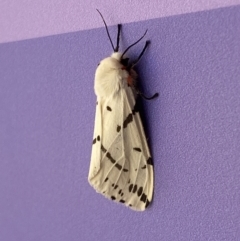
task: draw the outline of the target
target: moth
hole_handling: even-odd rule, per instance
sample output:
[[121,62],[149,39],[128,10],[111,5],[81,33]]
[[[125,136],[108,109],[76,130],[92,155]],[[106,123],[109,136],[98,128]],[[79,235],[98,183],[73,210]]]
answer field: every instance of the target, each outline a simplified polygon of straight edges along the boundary
[[121,24],[118,24],[117,43],[115,49],[112,41],[105,21],[101,13],[97,10],[102,18],[114,52],[111,56],[102,60],[97,67],[95,75],[94,88],[97,98],[94,133],[90,166],[88,180],[91,186],[98,192],[110,199],[123,204],[132,209],[138,211],[144,211],[152,200],[154,176],[152,160],[140,117],[137,100],[139,95],[147,99],[155,98],[158,94],[157,93],[149,98],[145,97],[140,91],[138,91],[135,84],[137,75],[133,68],[138,62],[147,48],[149,41],[146,41],[144,48],[137,59],[129,65],[129,58],[125,57],[126,52],[143,38],[147,30],[141,38],[127,48],[123,53],[119,52],[119,44],[121,28]]

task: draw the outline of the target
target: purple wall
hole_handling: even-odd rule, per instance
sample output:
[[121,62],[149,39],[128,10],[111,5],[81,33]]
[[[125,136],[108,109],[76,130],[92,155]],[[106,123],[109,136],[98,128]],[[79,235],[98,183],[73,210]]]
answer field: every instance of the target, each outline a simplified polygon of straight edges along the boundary
[[[107,200],[92,189],[87,182],[93,132],[95,105],[95,96],[93,90],[94,73],[99,60],[110,54],[111,50],[104,28],[90,30],[16,42],[0,44],[0,232],[0,240],[9,241],[24,241],[39,240],[50,241],[135,240],[192,241],[219,240],[236,241],[240,239],[240,75],[240,24],[240,6],[125,24],[123,27],[122,48],[131,43],[147,29],[151,45],[138,66],[142,89],[148,94],[158,91],[160,95],[159,99],[149,102],[143,101],[143,113],[145,127],[152,152],[155,166],[155,190],[153,203],[145,212],[139,213]],[[144,41],[130,51],[131,57],[135,57],[143,47]],[[116,25],[110,28],[112,37],[116,35]]]
[[153,0],[149,1],[141,0],[124,0],[120,1],[102,0],[93,0],[89,1],[79,0],[68,0],[66,1],[52,0],[30,1],[28,0],[0,0],[0,43],[20,40],[70,32],[102,27],[102,23],[96,13],[96,8],[100,9],[104,16],[108,21],[109,25],[114,25],[120,23],[136,22],[144,20],[163,17],[193,12],[208,10],[240,4],[240,0],[216,0],[212,1],[202,0],[195,1],[187,0],[160,0]]

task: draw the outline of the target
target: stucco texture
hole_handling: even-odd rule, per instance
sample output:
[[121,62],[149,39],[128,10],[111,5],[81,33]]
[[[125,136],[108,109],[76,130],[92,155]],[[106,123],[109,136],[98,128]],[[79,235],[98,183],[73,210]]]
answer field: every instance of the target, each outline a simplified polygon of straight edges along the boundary
[[[87,181],[90,159],[93,133],[96,98],[93,89],[94,73],[99,60],[111,54],[111,47],[104,28],[92,29],[0,44],[0,241],[29,241],[33,240],[56,241],[134,240],[193,241],[219,240],[235,241],[240,240],[240,191],[240,67],[240,24],[240,6],[233,6],[225,8],[133,22],[124,24],[120,47],[124,49],[148,29],[146,39],[151,40],[151,44],[136,69],[139,75],[139,83],[141,90],[148,95],[159,91],[158,99],[151,101],[142,101],[141,115],[153,158],[155,174],[155,185],[153,202],[145,212],[135,212],[121,205],[108,200],[94,191]],[[129,51],[130,58],[134,59],[145,45],[143,41]],[[110,26],[111,36],[116,37],[117,26]]]

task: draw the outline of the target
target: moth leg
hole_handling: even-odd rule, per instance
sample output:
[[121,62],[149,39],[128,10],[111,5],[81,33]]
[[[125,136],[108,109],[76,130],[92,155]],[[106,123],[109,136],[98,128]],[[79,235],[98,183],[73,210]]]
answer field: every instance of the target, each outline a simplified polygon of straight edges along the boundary
[[149,97],[146,96],[141,92],[137,89],[136,90],[137,94],[140,95],[143,99],[147,100],[151,100],[158,97],[159,95],[160,94],[156,93]]

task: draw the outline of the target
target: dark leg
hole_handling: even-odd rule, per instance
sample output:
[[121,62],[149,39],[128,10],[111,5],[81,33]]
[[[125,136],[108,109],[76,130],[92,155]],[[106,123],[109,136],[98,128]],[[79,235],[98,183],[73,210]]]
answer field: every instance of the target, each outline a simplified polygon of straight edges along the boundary
[[156,93],[152,96],[151,97],[147,97],[142,93],[139,91],[137,91],[138,96],[139,95],[146,100],[151,100],[158,97],[159,95],[160,94]]

